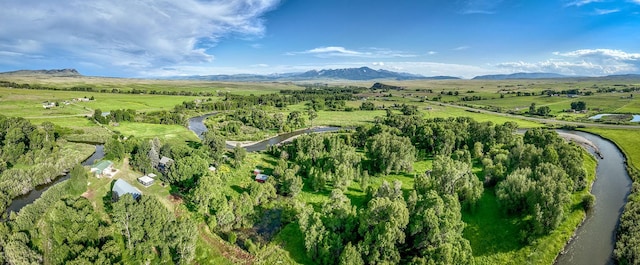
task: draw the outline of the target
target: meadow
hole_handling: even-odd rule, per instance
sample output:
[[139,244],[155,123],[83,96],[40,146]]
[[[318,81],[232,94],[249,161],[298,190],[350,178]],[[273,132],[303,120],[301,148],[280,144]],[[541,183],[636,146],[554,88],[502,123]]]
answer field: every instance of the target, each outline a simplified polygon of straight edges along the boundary
[[[598,112],[617,113],[640,113],[640,101],[638,93],[601,93],[575,98],[564,96],[541,96],[540,92],[547,89],[559,90],[576,89],[589,92],[599,88],[620,88],[618,81],[596,80],[515,80],[495,81],[473,80],[438,80],[434,81],[383,81],[387,84],[401,86],[403,90],[387,92],[393,96],[385,98],[369,95],[376,106],[399,104],[417,105],[423,118],[470,117],[480,122],[489,121],[498,124],[514,120],[522,129],[546,126],[535,121],[476,112],[443,105],[438,102],[423,100],[441,96],[440,101],[468,105],[480,108],[495,107],[523,115],[532,104],[551,107],[551,114],[566,120],[586,121],[587,117]],[[169,110],[185,101],[192,101],[204,97],[142,94],[121,94],[73,91],[12,89],[2,87],[0,91],[0,111],[6,115],[26,118],[35,123],[49,122],[79,131],[69,139],[106,139],[114,133],[148,139],[156,137],[171,142],[199,141],[197,137],[184,126],[123,122],[101,126],[87,118],[94,110],[133,109],[139,112]],[[477,209],[463,212],[463,220],[467,225],[463,236],[470,241],[476,264],[502,264],[507,263],[550,264],[584,217],[584,211],[577,209],[586,190],[572,195],[572,203],[564,210],[571,213],[556,231],[529,244],[522,242],[520,232],[523,226],[521,218],[507,217],[499,210],[493,189],[484,192]],[[303,89],[292,83],[247,83],[96,78],[60,78],[12,77],[9,81],[61,88],[88,86],[100,89],[163,91],[225,92],[243,95],[277,93],[282,89]],[[265,253],[277,253],[284,264],[315,264],[306,254],[303,235],[296,222],[286,225],[256,256],[270,260]],[[236,195],[254,181],[250,173],[254,167],[272,168],[276,160],[265,153],[251,153],[238,169],[223,165],[217,170],[227,176],[224,189],[230,194]],[[318,111],[318,117],[312,121],[313,125],[324,125],[350,127],[371,123],[387,114],[384,110],[363,111],[358,109],[362,101],[350,101],[346,104],[354,111]],[[199,228],[200,236],[197,243],[196,260],[199,264],[232,264],[233,257],[226,252],[238,251],[237,247],[228,244],[202,224]],[[585,130],[612,140],[621,147],[633,168],[640,169],[640,130],[587,128]],[[167,208],[179,214],[190,214],[184,205],[172,199],[169,188],[156,184],[148,188],[142,187],[134,180],[142,174],[130,169],[126,160],[116,164],[122,171],[118,176],[127,179],[143,191],[158,197]],[[377,187],[384,182],[402,181],[405,194],[413,187],[413,176],[431,168],[431,159],[414,162],[414,172],[373,177],[371,186]],[[108,193],[110,179],[91,179],[87,195],[98,212],[104,213],[104,195]],[[305,187],[296,199],[319,209],[328,199],[329,191],[315,192]],[[345,191],[354,206],[361,207],[366,194],[355,181]],[[564,113],[575,100],[585,101],[592,110],[584,114]],[[46,101],[60,102],[83,97],[96,99],[89,102],[76,102],[45,110],[41,104]],[[585,154],[585,167],[589,169],[589,182],[593,181],[596,160]],[[286,115],[295,110],[303,112],[308,108],[306,104],[296,104],[279,111]],[[537,94],[532,96],[501,95],[501,91],[526,92]],[[469,101],[459,101],[464,96],[479,96],[487,99]],[[370,86],[372,82],[351,82],[350,85]],[[640,82],[626,82],[626,87],[639,86]],[[456,91],[458,95],[448,95],[448,91]],[[215,101],[222,98],[212,95]],[[483,174],[476,167],[476,174]]]

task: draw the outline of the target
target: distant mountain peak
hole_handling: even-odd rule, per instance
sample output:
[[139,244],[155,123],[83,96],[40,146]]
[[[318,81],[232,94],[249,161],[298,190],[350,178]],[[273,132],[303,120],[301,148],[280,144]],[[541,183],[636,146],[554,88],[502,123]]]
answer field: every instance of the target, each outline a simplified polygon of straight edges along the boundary
[[435,79],[439,80],[444,79],[458,79],[460,78],[447,76],[427,77],[421,75],[391,71],[381,69],[377,70],[365,66],[357,68],[325,69],[319,70],[311,70],[300,73],[289,73],[266,75],[212,75],[204,76],[176,77],[179,79],[186,79],[224,81],[299,81],[325,79],[350,80],[366,80],[383,79],[400,80]]
[[477,80],[495,80],[518,79],[537,79],[558,78],[564,78],[568,76],[554,73],[544,73],[538,72],[532,73],[520,72],[518,73],[509,74],[505,74],[487,75],[477,76],[472,79]]
[[39,70],[20,70],[8,72],[0,73],[0,74],[5,75],[44,75],[60,77],[73,77],[82,76],[76,69],[72,69],[71,68],[67,69],[61,69]]

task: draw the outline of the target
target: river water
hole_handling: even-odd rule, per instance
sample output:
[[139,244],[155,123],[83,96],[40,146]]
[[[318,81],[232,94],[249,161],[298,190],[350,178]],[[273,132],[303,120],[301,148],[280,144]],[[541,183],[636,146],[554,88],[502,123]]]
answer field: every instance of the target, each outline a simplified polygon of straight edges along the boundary
[[[597,198],[594,206],[588,213],[582,225],[576,230],[574,239],[565,246],[564,252],[556,258],[556,264],[567,265],[577,264],[581,265],[590,264],[598,265],[607,264],[614,264],[612,256],[615,245],[617,226],[631,189],[632,183],[626,171],[625,159],[621,151],[611,142],[596,135],[584,132],[559,130],[559,132],[573,134],[586,138],[594,144],[602,157],[598,162],[596,173],[597,178],[593,184],[591,192]],[[338,131],[339,127],[329,127],[304,130],[280,135],[246,147],[248,151],[257,151],[266,149],[268,145],[277,144],[289,138],[306,133],[326,131]],[[203,123],[204,119],[211,115],[206,115],[190,119],[188,127],[198,135],[207,130]],[[595,154],[596,149],[590,151]]]
[[596,198],[596,205],[588,212],[583,224],[575,233],[575,237],[565,248],[564,252],[556,258],[556,264],[566,265],[571,264],[595,264],[599,265],[606,264],[614,264],[612,257],[615,244],[617,226],[631,189],[632,183],[626,171],[625,158],[619,149],[611,142],[593,134],[575,131],[561,131],[583,137],[594,143],[598,148],[603,158],[599,159],[596,173],[597,178],[593,185],[591,192]]
[[[51,187],[65,180],[69,179],[70,175],[68,173],[57,178],[53,181],[49,183],[37,186],[32,190],[28,193],[20,196],[13,199],[11,203],[7,209],[7,214],[11,211],[18,212],[24,207],[29,204],[33,202],[42,195],[42,193]],[[104,156],[104,145],[96,145],[96,151],[88,158],[84,161],[82,163],[83,166],[88,166],[93,165],[96,160],[101,160]]]
[[[244,147],[248,152],[251,152],[265,150],[269,146],[278,144],[290,138],[300,135],[309,133],[332,132],[337,131],[341,129],[340,127],[315,127],[312,128],[281,134]],[[211,113],[189,119],[188,124],[188,128],[192,131],[202,139],[202,134],[208,130],[204,123],[205,119],[210,116],[215,115],[215,113]],[[226,148],[234,148],[234,146],[226,144]]]

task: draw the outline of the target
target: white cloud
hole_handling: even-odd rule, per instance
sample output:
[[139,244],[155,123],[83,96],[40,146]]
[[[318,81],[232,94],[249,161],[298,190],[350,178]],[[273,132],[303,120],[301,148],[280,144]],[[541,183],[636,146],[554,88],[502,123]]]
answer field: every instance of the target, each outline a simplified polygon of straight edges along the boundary
[[213,0],[209,1],[187,0],[178,1],[164,0],[143,0],[139,1],[111,0],[70,0],[66,1],[5,1],[0,13],[0,51],[42,56],[51,61],[61,60],[90,61],[105,67],[119,66],[132,70],[141,70],[145,68],[184,63],[210,62],[214,56],[207,54],[206,49],[214,46],[220,38],[232,34],[240,36],[261,36],[264,32],[262,15],[276,6],[280,0],[239,0],[231,1]]
[[378,48],[371,48],[365,49],[361,51],[353,50],[338,46],[327,46],[325,47],[319,47],[304,51],[300,52],[290,52],[285,54],[290,55],[296,55],[307,54],[315,56],[320,58],[341,57],[373,58],[400,58],[415,57],[416,55],[404,52]]
[[460,47],[456,47],[451,50],[457,51],[460,51],[469,49],[471,47],[469,46],[458,46]]
[[147,71],[142,73],[142,77],[156,77],[179,76],[202,75],[229,74],[272,74],[281,73],[302,72],[312,70],[331,69],[356,68],[366,66],[376,69],[381,69],[431,76],[446,75],[466,78],[470,78],[479,75],[503,73],[494,68],[487,68],[469,65],[419,61],[418,62],[404,61],[390,62],[346,61],[340,62],[321,64],[269,65],[269,67],[257,67],[249,69],[246,67],[235,67],[197,66],[187,65],[161,69],[162,68]]
[[601,0],[580,0],[576,1],[572,1],[568,3],[564,6],[569,7],[573,6],[578,7],[589,4],[594,3],[601,2]]
[[595,13],[598,15],[603,15],[615,13],[622,11],[619,9],[595,9]]
[[497,10],[499,6],[504,0],[467,0],[463,2],[463,5],[460,12],[462,14],[485,14],[489,15],[497,13],[496,9]]
[[434,55],[438,53],[439,52],[434,51],[430,51],[426,53],[429,55]]
[[605,75],[631,73],[637,73],[640,69],[640,53],[628,53],[620,50],[606,49],[582,49],[568,52],[554,52],[555,58],[533,63],[523,62],[508,62],[497,64],[496,67],[508,70],[512,72],[550,72],[571,75],[600,76]]

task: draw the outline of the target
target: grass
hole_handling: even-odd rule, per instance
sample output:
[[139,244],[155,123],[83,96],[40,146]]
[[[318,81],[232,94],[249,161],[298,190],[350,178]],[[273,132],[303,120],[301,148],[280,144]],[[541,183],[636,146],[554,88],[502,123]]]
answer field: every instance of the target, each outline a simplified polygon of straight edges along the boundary
[[152,138],[157,137],[162,140],[163,139],[167,141],[199,141],[199,138],[191,131],[185,127],[180,125],[168,125],[144,123],[128,122],[120,122],[118,126],[111,125],[107,127],[113,131],[117,131],[126,136],[133,135],[140,138]]
[[[485,191],[474,212],[463,211],[463,220],[467,225],[464,231],[464,237],[470,241],[476,264],[553,264],[557,254],[561,251],[585,216],[585,212],[580,205],[582,196],[589,193],[587,189],[571,194],[571,204],[565,208],[566,216],[558,228],[548,235],[538,238],[533,243],[528,244],[522,240],[526,234],[524,220],[531,217],[518,217],[506,216],[500,209],[493,188]],[[589,187],[595,179],[596,160],[584,150],[583,155],[587,172],[587,182]]]
[[637,170],[640,169],[640,148],[638,148],[640,145],[640,130],[634,129],[616,129],[594,128],[585,128],[580,130],[582,130],[596,134],[601,136],[614,142],[622,151],[627,159],[628,164]]
[[60,77],[38,76],[5,76],[0,77],[0,80],[4,80],[22,84],[38,85],[62,89],[66,89],[76,86],[91,87],[95,90],[108,90],[117,89],[121,91],[130,91],[134,89],[141,90],[163,92],[161,91],[173,92],[187,91],[198,92],[229,92],[248,95],[253,94],[257,95],[271,93],[277,93],[281,90],[286,89],[304,89],[292,83],[246,82],[226,82],[204,81],[174,80],[129,79],[125,78],[80,77]]

